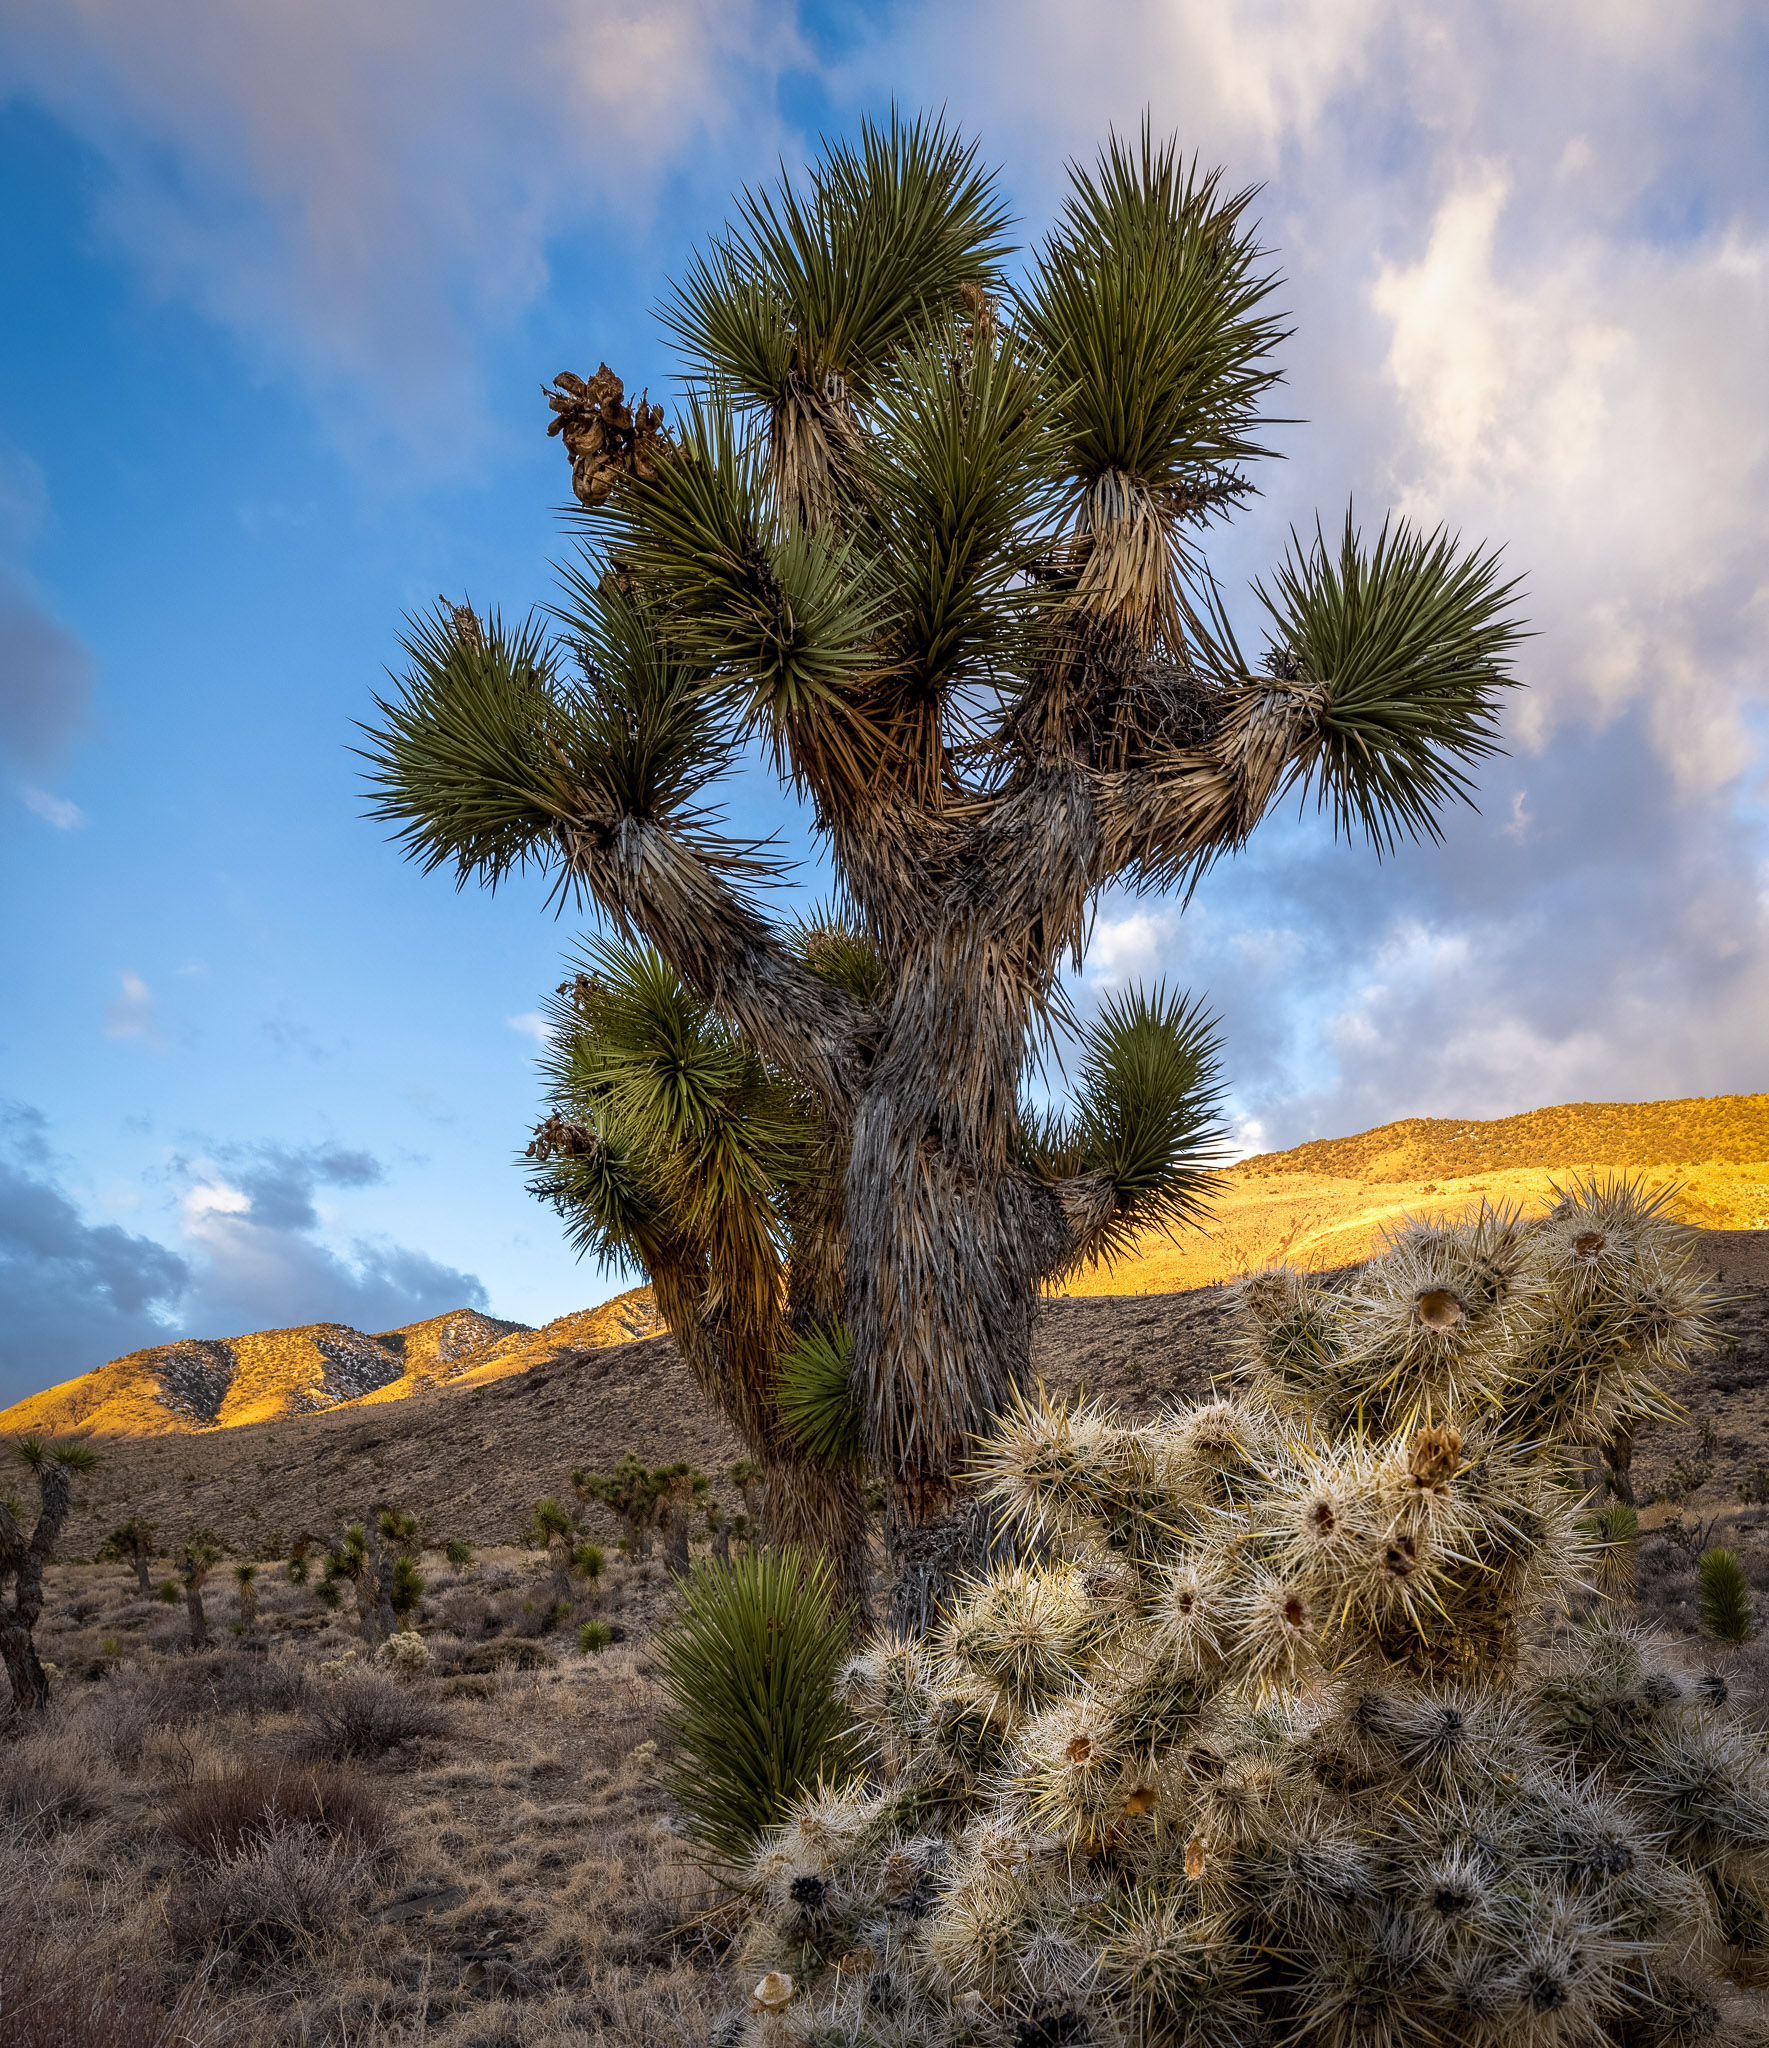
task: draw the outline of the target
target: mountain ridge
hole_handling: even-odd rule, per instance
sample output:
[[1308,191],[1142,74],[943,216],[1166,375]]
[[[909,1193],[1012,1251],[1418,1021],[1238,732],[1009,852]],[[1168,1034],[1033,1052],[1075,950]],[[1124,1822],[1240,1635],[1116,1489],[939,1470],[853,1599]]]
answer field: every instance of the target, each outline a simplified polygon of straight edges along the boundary
[[[1054,1292],[1064,1297],[1161,1294],[1208,1286],[1277,1260],[1326,1268],[1362,1260],[1407,1215],[1490,1202],[1535,1206],[1570,1172],[1628,1171],[1671,1189],[1679,1212],[1694,1225],[1736,1234],[1769,1231],[1769,1093],[1624,1103],[1567,1103],[1491,1120],[1415,1117],[1244,1159],[1223,1171],[1221,1196],[1204,1228],[1175,1241],[1150,1232],[1114,1266],[1072,1276]],[[390,1403],[481,1386],[565,1357],[654,1336],[664,1328],[648,1286],[533,1328],[464,1307],[373,1335],[330,1321],[221,1339],[183,1338],[138,1350],[0,1410],[0,1430],[89,1431],[97,1436],[196,1435],[256,1422]]]

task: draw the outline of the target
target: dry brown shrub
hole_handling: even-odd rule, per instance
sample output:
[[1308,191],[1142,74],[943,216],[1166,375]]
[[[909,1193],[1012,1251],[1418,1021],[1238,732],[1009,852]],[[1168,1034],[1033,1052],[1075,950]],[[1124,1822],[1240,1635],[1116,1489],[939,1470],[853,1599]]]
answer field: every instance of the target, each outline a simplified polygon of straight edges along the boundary
[[174,1891],[166,1917],[174,1942],[184,1954],[226,1957],[237,1969],[250,1970],[293,1958],[314,1959],[336,1948],[346,1934],[363,1932],[364,1913],[375,1878],[375,1856],[346,1839],[338,1839],[309,1824],[277,1825],[244,1839],[238,1850],[218,1856],[201,1874]]
[[390,1834],[389,1808],[384,1794],[359,1771],[320,1760],[306,1765],[249,1764],[226,1774],[196,1781],[173,1795],[164,1814],[167,1831],[192,1853],[217,1861],[239,1853],[253,1838],[287,1828],[305,1826],[330,1839],[373,1853],[384,1849]]
[[36,1915],[0,1915],[0,2038],[8,2048],[217,2048],[238,2036],[211,2011],[200,1988],[188,1988],[169,2012],[161,2003],[156,1984],[146,1970],[94,1969],[90,1958]]
[[157,1721],[185,1721],[204,1715],[243,1714],[254,1723],[261,1714],[298,1710],[308,1693],[308,1679],[302,1666],[291,1657],[232,1649],[168,1657],[147,1669],[123,1673],[114,1682],[138,1691],[149,1714]]
[[47,1832],[99,1818],[113,1806],[119,1787],[109,1764],[72,1727],[54,1724],[29,1732],[0,1749],[0,1816]]
[[316,1756],[373,1756],[407,1740],[447,1734],[454,1724],[445,1710],[426,1696],[378,1672],[368,1670],[350,1673],[314,1693],[308,1706],[308,1749]]

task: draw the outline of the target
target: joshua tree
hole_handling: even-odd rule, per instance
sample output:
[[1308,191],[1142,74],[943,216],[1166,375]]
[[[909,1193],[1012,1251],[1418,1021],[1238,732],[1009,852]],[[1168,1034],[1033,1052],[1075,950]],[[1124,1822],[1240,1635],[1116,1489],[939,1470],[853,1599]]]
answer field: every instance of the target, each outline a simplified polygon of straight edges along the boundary
[[[1313,793],[1342,830],[1383,850],[1427,834],[1493,746],[1515,625],[1494,555],[1398,523],[1299,542],[1258,593],[1268,644],[1246,655],[1198,548],[1203,527],[1245,498],[1283,329],[1244,193],[1153,142],[1111,142],[1013,279],[994,185],[943,125],[896,122],[824,153],[802,188],[748,194],[666,305],[689,391],[673,430],[611,372],[557,378],[550,399],[588,531],[549,632],[446,606],[408,632],[409,672],[369,739],[377,806],[416,859],[489,884],[534,861],[614,932],[560,997],[536,1180],[587,1249],[643,1263],[689,1363],[768,1472],[772,1530],[860,1554],[862,1474],[808,1457],[779,1419],[782,1361],[813,1332],[843,1344],[858,1441],[888,1485],[906,1607],[981,1533],[953,1509],[965,1449],[1025,1375],[1038,1289],[1119,1251],[1140,1228],[1194,1218],[1206,1198],[1215,1041],[1197,1006],[1158,992],[1109,1004],[1083,1036],[1073,1108],[1052,1119],[1023,1109],[1020,1088],[1041,1033],[1065,1023],[1064,963],[1079,962],[1102,889],[1188,890],[1288,792]],[[706,791],[751,741],[806,804],[835,875],[836,911],[772,922],[752,895],[770,860],[718,831]]]
[[187,1535],[174,1560],[188,1611],[191,1648],[206,1648],[209,1638],[202,1592],[213,1568],[225,1556],[225,1549],[213,1530],[204,1527],[192,1529]]
[[[34,1629],[43,1607],[43,1573],[70,1510],[72,1475],[93,1470],[98,1458],[85,1441],[68,1437],[50,1443],[29,1434],[17,1442],[15,1454],[35,1479],[39,1500],[37,1519],[28,1539],[22,1527],[24,1509],[15,1496],[0,1497],[0,1655],[4,1658],[15,1708],[21,1712],[37,1712],[48,1704],[49,1683],[34,1645]],[[8,1580],[12,1583],[10,1600],[3,1598]]]
[[536,1504],[525,1532],[526,1540],[547,1552],[552,1581],[553,1611],[561,1620],[569,1618],[572,1606],[571,1578],[578,1525],[576,1516],[550,1495]]
[[[1706,1338],[1711,1288],[1689,1270],[1676,1235],[1626,1184],[1580,1187],[1534,1224],[1489,1211],[1465,1225],[1411,1227],[1341,1292],[1281,1270],[1246,1283],[1243,1374],[1222,1396],[1130,1427],[1099,1408],[1022,1400],[983,1457],[985,1484],[1038,1546],[1038,1561],[998,1565],[946,1613],[933,1641],[889,1633],[848,1664],[841,1686],[863,1725],[874,1769],[805,1797],[735,1875],[755,1914],[739,1956],[756,1999],[745,2042],[1109,2042],[1357,2048],[1430,2041],[1465,2048],[1643,2048],[1724,2039],[1704,1961],[1760,1982],[1769,1939],[1769,1753],[1745,1724],[1724,1714],[1725,1680],[1684,1669],[1669,1644],[1611,1611],[1552,1629],[1542,1611],[1593,1579],[1597,1565],[1573,1481],[1586,1447],[1623,1411],[1663,1407],[1663,1382]],[[747,1760],[706,1747],[702,1781],[683,1780],[697,1833],[761,1789]]]
[[259,1603],[257,1580],[258,1566],[254,1563],[242,1563],[233,1568],[238,1594],[238,1623],[242,1631],[252,1629],[257,1623]]
[[371,1650],[377,1647],[391,1631],[392,1617],[390,1600],[385,1617],[381,1611],[377,1548],[373,1548],[368,1526],[361,1522],[348,1524],[338,1542],[329,1548],[317,1592],[324,1605],[335,1608],[341,1602],[343,1586],[349,1585],[354,1593],[360,1634]]
[[142,1597],[151,1598],[154,1590],[150,1567],[155,1551],[156,1525],[140,1516],[135,1516],[117,1525],[105,1538],[97,1554],[100,1560],[126,1562],[133,1568]]
[[606,1507],[625,1524],[628,1553],[635,1558],[649,1556],[654,1533],[663,1530],[669,1540],[671,1569],[675,1570],[678,1551],[685,1560],[689,1529],[696,1507],[703,1508],[710,1483],[707,1476],[682,1461],[650,1469],[632,1452],[625,1453],[612,1473],[606,1475],[579,1468],[572,1472],[572,1484],[581,1501]]
[[383,1506],[375,1512],[370,1525],[378,1542],[375,1563],[378,1599],[385,1634],[395,1625],[404,1630],[422,1599],[425,1583],[417,1566],[421,1548],[420,1522],[415,1515]]

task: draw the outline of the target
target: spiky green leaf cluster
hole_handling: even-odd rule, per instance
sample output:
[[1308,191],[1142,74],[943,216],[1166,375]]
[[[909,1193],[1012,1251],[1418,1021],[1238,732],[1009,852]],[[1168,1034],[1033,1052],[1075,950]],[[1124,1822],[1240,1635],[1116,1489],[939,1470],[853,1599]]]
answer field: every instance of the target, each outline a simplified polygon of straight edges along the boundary
[[1699,1561],[1699,1604],[1703,1626],[1719,1641],[1729,1643],[1748,1642],[1754,1630],[1749,1584],[1736,1553],[1726,1547],[1714,1547],[1703,1552]]
[[1158,985],[1151,993],[1131,988],[1108,996],[1081,1032],[1073,1105],[1050,1116],[1023,1109],[1019,1137],[1020,1159],[1049,1182],[1094,1176],[1104,1216],[1089,1233],[1088,1263],[1109,1263],[1124,1254],[1144,1232],[1158,1228],[1170,1233],[1202,1221],[1219,1184],[1214,1169],[1223,1136],[1217,1117],[1221,1095],[1218,1028],[1201,1004]]
[[657,1639],[670,1706],[668,1725],[677,1749],[670,1781],[695,1839],[716,1859],[731,1864],[749,1854],[765,1831],[779,1822],[793,1799],[847,1763],[846,1714],[835,1697],[834,1680],[845,1649],[846,1631],[827,1564],[784,1548],[696,1565],[676,1612]]
[[850,1333],[839,1323],[829,1328],[813,1328],[796,1335],[780,1356],[776,1398],[784,1430],[803,1455],[822,1465],[839,1468],[859,1466],[862,1455],[862,1422],[850,1382],[852,1343]]

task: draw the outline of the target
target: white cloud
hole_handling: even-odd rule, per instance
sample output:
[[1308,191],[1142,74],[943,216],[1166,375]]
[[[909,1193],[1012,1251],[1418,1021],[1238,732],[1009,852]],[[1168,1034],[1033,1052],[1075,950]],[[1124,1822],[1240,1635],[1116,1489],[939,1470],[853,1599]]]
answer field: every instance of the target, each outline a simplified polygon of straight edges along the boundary
[[106,1007],[106,1037],[113,1039],[139,1039],[158,1046],[152,992],[142,978],[131,969],[120,974],[121,995]]
[[67,830],[84,826],[87,821],[84,812],[70,800],[60,798],[33,785],[26,784],[21,789],[22,799],[28,809],[58,830]]
[[481,333],[509,329],[547,290],[553,237],[592,230],[600,246],[642,243],[661,184],[729,146],[765,169],[776,137],[773,80],[799,53],[790,15],[759,0],[515,0],[491,10],[467,0],[255,0],[22,0],[10,8],[0,86],[38,98],[107,160],[114,178],[100,205],[105,226],[163,292],[184,299],[238,333],[264,370],[294,376],[324,408],[342,444],[367,431],[382,450],[391,431],[407,462],[444,468],[472,449],[478,404],[476,352]]
[[551,1044],[554,1035],[552,1027],[543,1014],[535,1012],[525,1012],[510,1016],[506,1020],[507,1027],[520,1034],[530,1037],[537,1045],[543,1048]]

